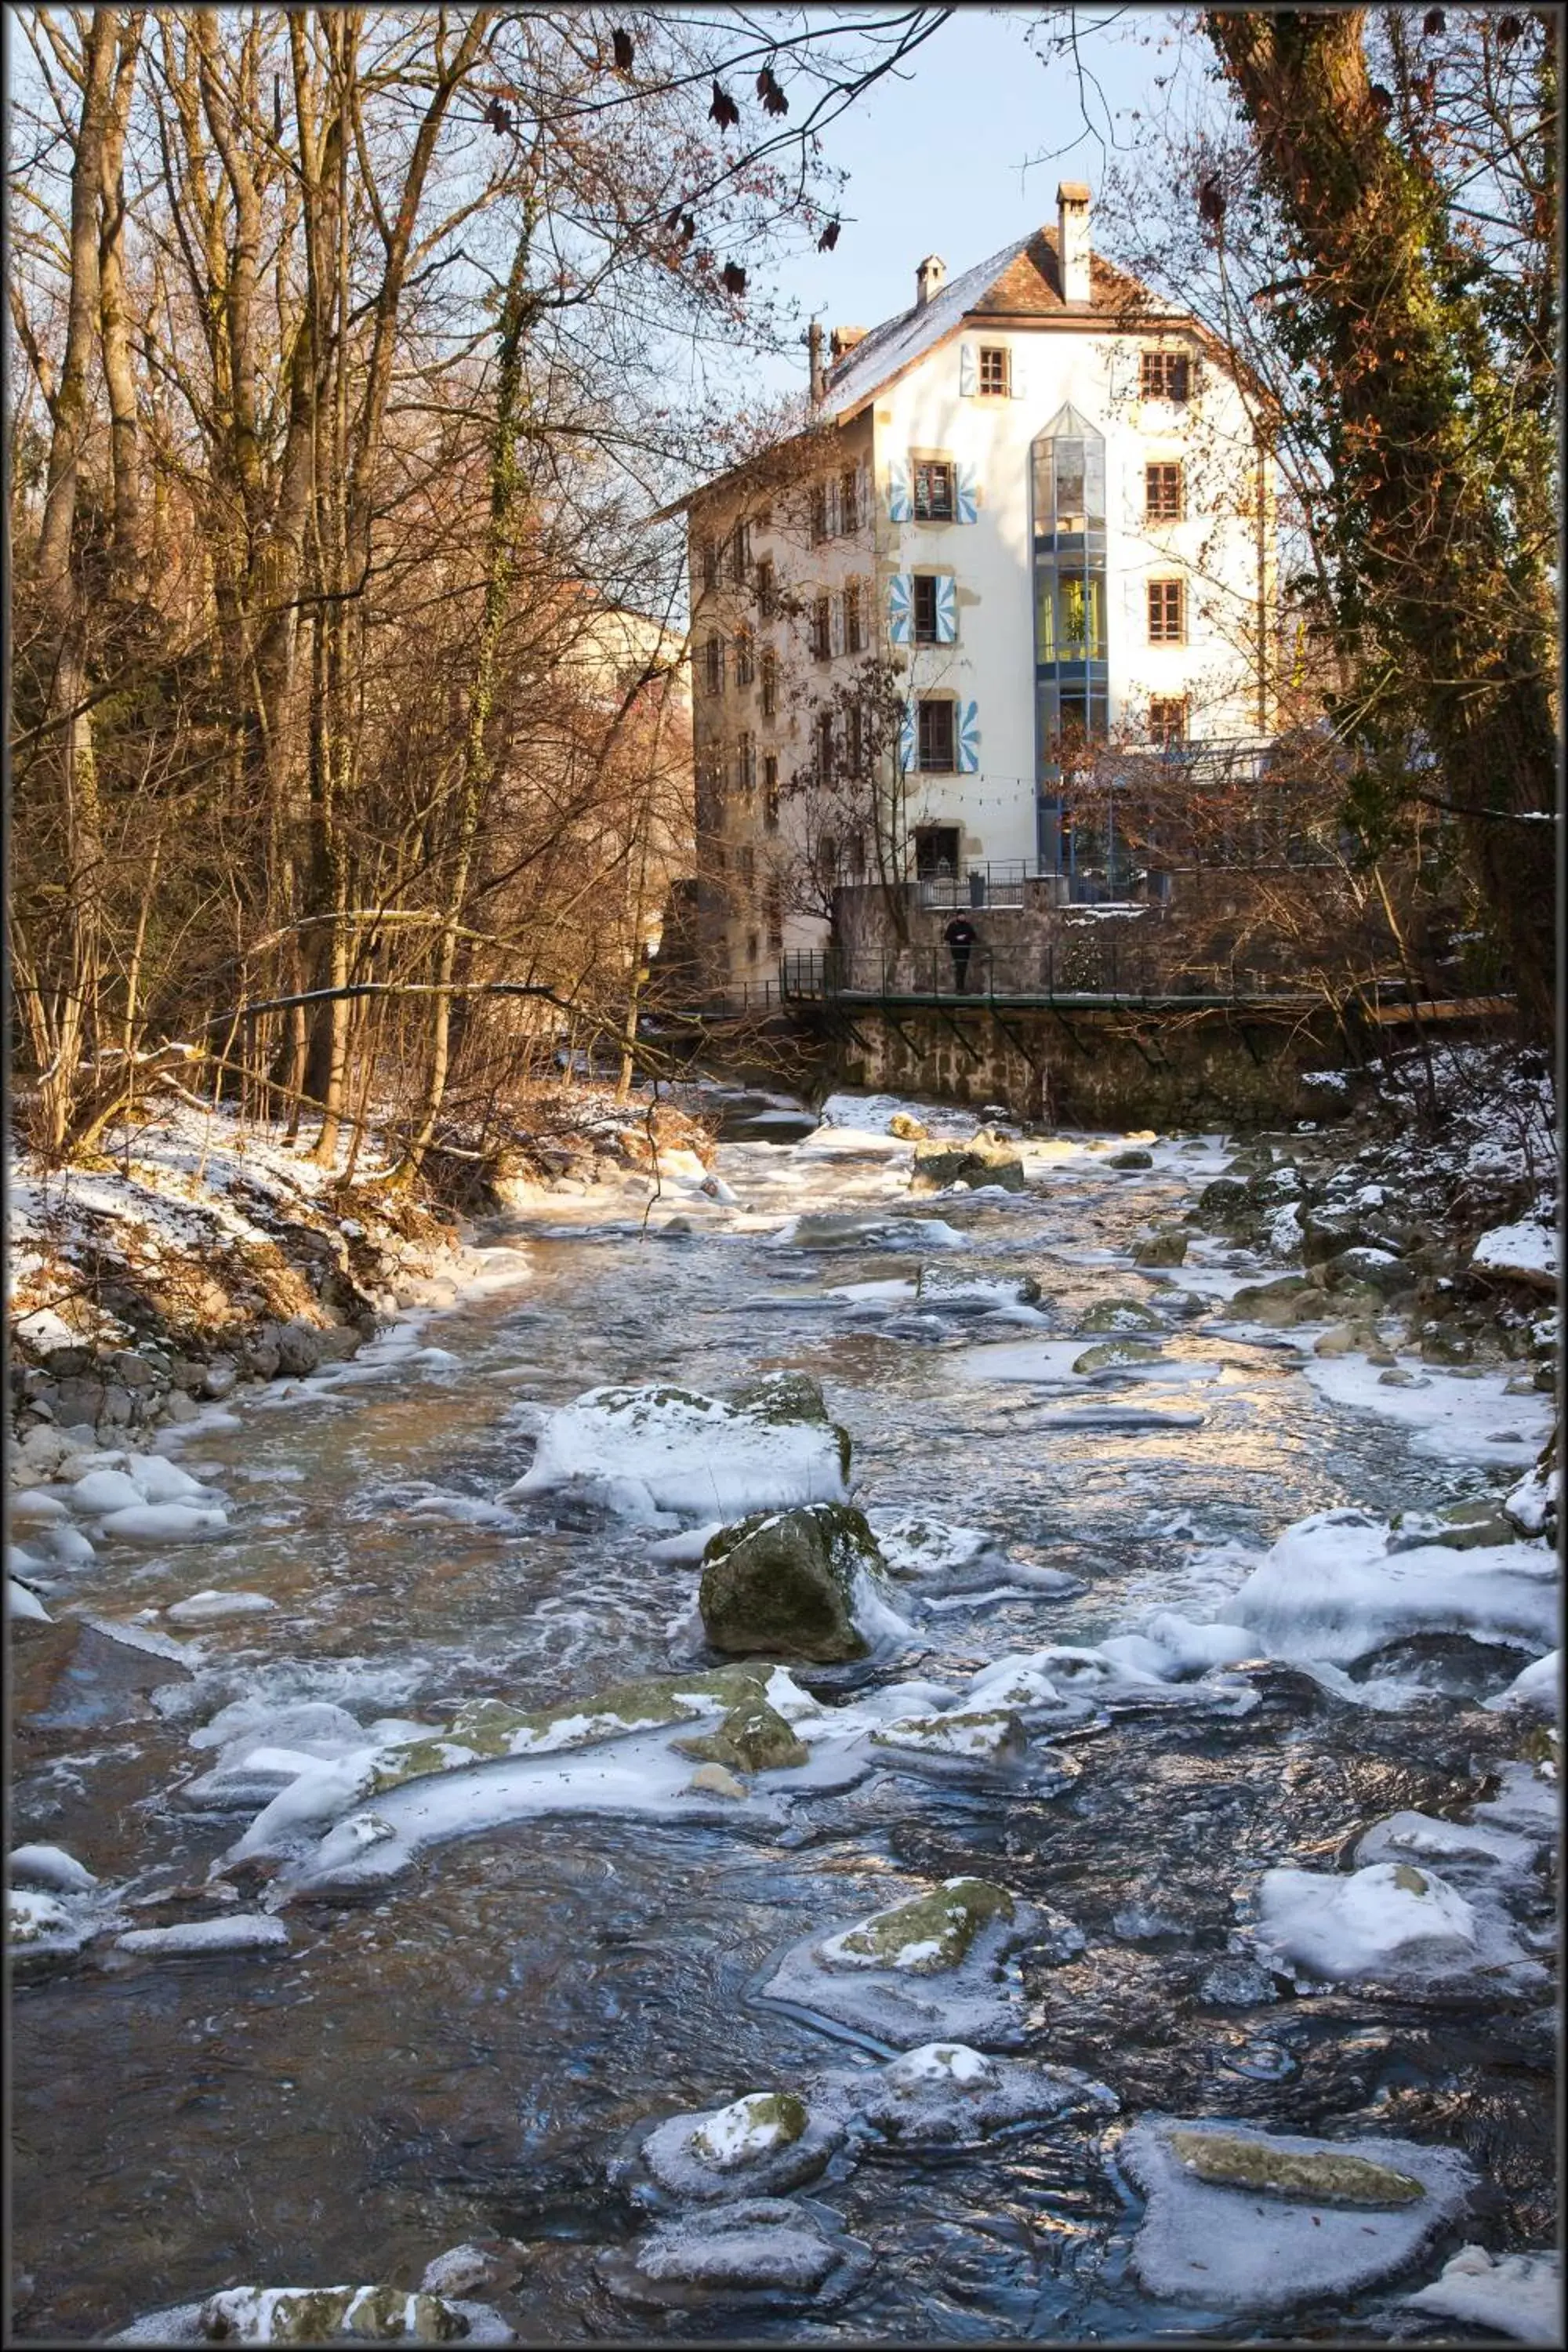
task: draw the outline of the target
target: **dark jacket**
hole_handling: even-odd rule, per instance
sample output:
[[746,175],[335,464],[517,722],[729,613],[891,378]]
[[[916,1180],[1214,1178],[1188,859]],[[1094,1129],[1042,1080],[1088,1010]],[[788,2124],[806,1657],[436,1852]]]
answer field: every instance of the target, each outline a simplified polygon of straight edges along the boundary
[[946,927],[943,935],[945,942],[954,950],[967,950],[978,941],[978,932],[965,916],[960,915],[954,917]]

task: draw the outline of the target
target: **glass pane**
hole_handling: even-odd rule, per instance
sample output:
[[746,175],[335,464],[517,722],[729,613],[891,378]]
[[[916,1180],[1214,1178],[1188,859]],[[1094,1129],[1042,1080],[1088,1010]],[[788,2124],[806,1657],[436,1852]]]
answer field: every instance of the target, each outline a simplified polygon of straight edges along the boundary
[[1068,516],[1082,516],[1085,512],[1085,445],[1080,439],[1056,443],[1056,515],[1058,519]]

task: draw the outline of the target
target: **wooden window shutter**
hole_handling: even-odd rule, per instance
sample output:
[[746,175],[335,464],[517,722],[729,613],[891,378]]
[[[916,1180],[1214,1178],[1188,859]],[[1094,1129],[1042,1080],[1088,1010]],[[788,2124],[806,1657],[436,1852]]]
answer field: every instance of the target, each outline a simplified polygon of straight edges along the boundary
[[941,644],[956,643],[958,633],[958,604],[955,581],[952,577],[938,575],[934,581],[935,601],[936,641]]
[[1010,358],[1009,396],[1016,400],[1024,396],[1026,373],[1026,348],[1021,341],[1012,344]]
[[958,711],[958,771],[963,773],[977,773],[980,766],[980,734],[977,702],[972,700],[959,704]]
[[961,345],[960,359],[960,396],[973,396],[977,392],[977,372],[974,346],[967,342]]
[[845,600],[842,593],[834,593],[831,601],[830,640],[832,652],[835,656],[844,654],[846,646],[846,626]]
[[896,646],[908,646],[911,643],[912,575],[906,573],[895,573],[889,583],[889,632],[890,643]]
[[911,519],[910,478],[908,463],[894,459],[889,465],[888,495],[889,519],[892,523],[908,523]]
[[961,464],[955,469],[955,520],[962,523],[976,523],[978,515],[977,479],[974,467]]

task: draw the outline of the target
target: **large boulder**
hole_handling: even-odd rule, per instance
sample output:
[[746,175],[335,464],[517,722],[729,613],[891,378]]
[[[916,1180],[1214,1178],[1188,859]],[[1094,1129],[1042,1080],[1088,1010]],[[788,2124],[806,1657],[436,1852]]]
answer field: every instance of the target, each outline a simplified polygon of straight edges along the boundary
[[985,1185],[999,1185],[1015,1192],[1026,1189],[1023,1165],[1016,1148],[999,1139],[987,1129],[980,1129],[973,1137],[963,1140],[938,1140],[916,1143],[911,1188],[936,1192],[961,1181],[973,1190]]
[[784,1717],[764,1699],[759,1698],[733,1706],[714,1732],[674,1742],[680,1753],[739,1771],[754,1772],[799,1767],[809,1760],[809,1748],[798,1738]]
[[707,1638],[712,1648],[730,1655],[787,1655],[826,1664],[866,1655],[870,1645],[857,1622],[871,1577],[883,1567],[879,1549],[862,1513],[847,1505],[819,1504],[773,1514],[754,1514],[716,1533],[705,1549],[698,1604]]
[[1134,1265],[1153,1267],[1174,1267],[1184,1264],[1190,1237],[1180,1229],[1168,1227],[1157,1230],[1154,1234],[1135,1244],[1131,1255]]

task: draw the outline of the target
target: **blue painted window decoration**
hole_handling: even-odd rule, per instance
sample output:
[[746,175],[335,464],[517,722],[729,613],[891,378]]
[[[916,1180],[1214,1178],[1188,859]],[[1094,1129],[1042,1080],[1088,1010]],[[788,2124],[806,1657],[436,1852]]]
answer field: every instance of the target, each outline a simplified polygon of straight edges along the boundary
[[946,645],[955,643],[958,635],[958,608],[956,583],[952,577],[938,574],[934,581],[936,642]]
[[900,768],[907,773],[914,772],[917,764],[917,708],[914,698],[906,698],[901,715],[899,742],[899,760]]
[[978,773],[980,765],[980,732],[977,704],[973,699],[959,704],[958,718],[958,767],[961,773]]
[[977,480],[974,467],[962,464],[958,467],[956,480],[956,520],[962,523],[976,523],[978,516]]
[[960,358],[960,396],[971,396],[976,394],[977,389],[976,359],[973,346],[966,341],[961,346]]
[[889,586],[889,630],[890,643],[896,646],[909,646],[911,637],[912,575],[896,572],[891,578]]
[[889,520],[894,523],[908,523],[912,517],[910,474],[908,465],[901,460],[892,460],[889,465],[888,498]]

